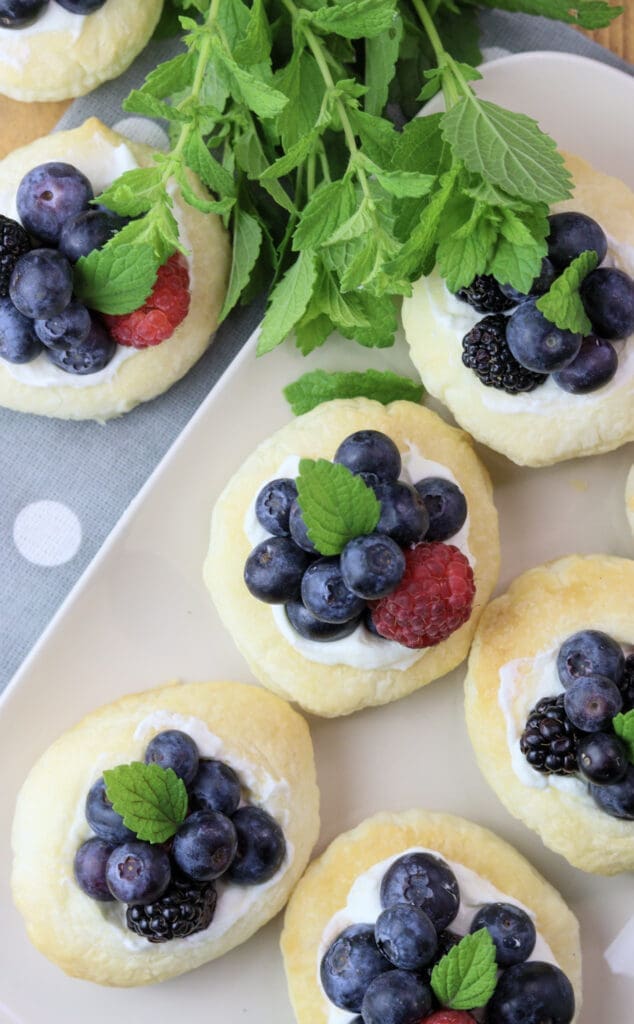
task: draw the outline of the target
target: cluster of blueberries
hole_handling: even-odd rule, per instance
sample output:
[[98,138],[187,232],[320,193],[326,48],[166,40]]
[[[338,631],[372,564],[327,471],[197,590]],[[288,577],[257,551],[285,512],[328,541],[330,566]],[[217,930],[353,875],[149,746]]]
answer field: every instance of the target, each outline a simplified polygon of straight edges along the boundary
[[[15,29],[23,28],[35,22],[45,11],[48,6],[49,0],[0,0],[0,27]],[[106,0],[54,0],[52,1],[71,13],[79,15],[87,15],[99,9],[105,4]]]
[[[438,1005],[429,982],[433,968],[462,938],[447,929],[458,913],[461,897],[456,875],[441,858],[426,852],[409,852],[394,861],[381,880],[380,891],[381,912],[375,923],[354,924],[346,928],[328,948],[320,964],[321,985],[328,999],[338,1008],[360,1014],[353,1024],[422,1024]],[[498,971],[496,990],[486,1005],[486,1024],[523,1024],[528,1020],[569,1024],[575,1013],[574,993],[567,977],[557,966],[530,958],[536,943],[536,929],[530,917],[517,905],[499,902],[482,905],[469,925],[471,934],[485,928],[492,938]]]
[[626,713],[634,709],[634,653],[625,656],[620,645],[607,634],[594,630],[584,630],[568,638],[561,647],[557,659],[557,671],[564,690],[563,696],[542,699],[530,713],[519,745],[530,766],[545,774],[578,775],[588,783],[588,789],[599,808],[615,818],[634,820],[634,764],[630,762],[628,748],[613,729],[613,718],[621,712]]
[[53,364],[66,372],[82,375],[94,373],[104,368],[115,354],[116,344],[100,317],[73,298],[73,265],[79,258],[102,247],[127,221],[103,207],[89,205],[94,196],[90,180],[73,165],[61,162],[48,162],[34,168],[23,177],[17,192],[17,210],[22,224],[0,215],[0,356],[11,363],[28,363],[44,352]]
[[118,901],[127,905],[126,924],[130,929],[153,943],[181,938],[208,927],[214,915],[217,896],[214,883],[218,878],[244,886],[261,884],[274,876],[284,860],[286,845],[282,829],[269,813],[255,805],[241,805],[241,783],[233,768],[220,760],[200,758],[197,745],[188,734],[176,729],[159,732],[149,743],[144,756],[145,763],[173,769],[186,785],[189,799],[189,813],[170,842],[156,845],[141,841],[128,829],[108,799],[103,775],[90,787],[85,806],[85,817],[95,835],[79,846],[74,859],[74,873],[77,884],[90,897],[100,902]]
[[308,534],[297,496],[296,482],[289,478],[275,479],[265,484],[257,496],[255,510],[258,521],[271,535],[254,548],[247,559],[244,572],[245,584],[256,599],[273,604],[284,604],[288,620],[295,631],[306,639],[324,642],[337,640],[349,635],[361,624],[378,636],[368,604],[389,594],[398,586],[405,572],[404,549],[423,540],[444,541],[459,531],[466,520],[467,506],[465,496],[454,483],[442,478],[425,478],[412,486],[399,480],[401,458],[398,448],[387,435],[375,430],[361,430],[347,437],[337,449],[333,461],[361,477],[374,492],[380,503],[380,519],[373,533],[357,537],[348,542],[338,557],[321,557]]
[[634,330],[634,280],[622,270],[607,266],[600,266],[585,277],[580,288],[581,300],[592,326],[592,333],[587,336],[560,329],[541,313],[535,304],[571,262],[584,251],[595,250],[601,265],[607,256],[607,238],[599,224],[587,215],[576,212],[565,212],[549,216],[548,255],[543,259],[541,272],[528,295],[522,294],[508,284],[500,285],[489,275],[478,276],[469,287],[457,292],[458,296],[478,311],[492,314],[480,321],[463,339],[463,362],[475,372],[483,383],[514,394],[532,390],[546,381],[549,374],[560,388],[572,394],[583,395],[597,390],[613,379],[618,367],[618,355],[612,342],[626,339]]

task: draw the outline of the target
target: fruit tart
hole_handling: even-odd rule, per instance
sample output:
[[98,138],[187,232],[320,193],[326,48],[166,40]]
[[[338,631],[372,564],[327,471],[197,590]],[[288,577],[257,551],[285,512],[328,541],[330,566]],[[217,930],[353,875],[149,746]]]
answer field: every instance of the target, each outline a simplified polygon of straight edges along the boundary
[[492,602],[483,614],[471,652],[466,686],[466,718],[469,732],[482,773],[510,812],[540,834],[543,842],[581,870],[608,875],[634,869],[634,561],[606,556],[570,556],[531,570],[518,578],[505,595]]
[[[184,201],[175,186],[173,194],[173,209],[181,240],[190,255],[174,254],[160,268],[150,295],[139,309],[127,314],[100,314],[90,307],[90,290],[81,302],[74,292],[81,289],[81,257],[93,257],[128,222],[92,200],[122,172],[153,164],[153,149],[130,141],[92,117],[76,130],[55,133],[21,148],[0,162],[0,404],[15,410],[65,418],[106,420],[164,392],[190,369],[207,347],[215,329],[225,293],[230,256],[228,239],[218,216],[201,212]],[[115,278],[120,289],[136,274],[133,265]],[[207,194],[192,174],[190,185],[200,197]]]
[[[552,207],[547,255],[529,293],[525,295],[485,274],[455,294],[450,293],[437,270],[415,283],[413,296],[403,302],[403,321],[413,360],[429,392],[443,401],[459,423],[477,439],[521,465],[539,466],[552,464],[569,458],[610,451],[634,439],[634,194],[622,181],[597,171],[579,157],[566,157],[575,185],[574,198]],[[578,293],[589,331],[585,335],[555,326],[538,308],[541,298],[575,259],[590,250],[597,258],[578,270],[581,280]]]
[[137,0],[132,4],[125,0],[0,0],[0,92],[17,100],[30,101],[59,100],[82,96],[103,82],[121,75],[148,42],[159,20],[163,5],[162,0]]
[[289,902],[281,941],[291,1000],[299,1024],[473,1024],[486,1020],[487,1024],[570,1024],[578,1019],[581,994],[581,955],[577,922],[557,892],[513,848],[492,833],[462,818],[414,809],[408,812],[379,814],[339,837],[309,868]]
[[466,434],[447,426],[438,416],[413,402],[401,401],[385,406],[365,398],[330,401],[297,418],[260,445],[229,482],[214,508],[204,576],[221,618],[260,682],[318,715],[335,716],[398,699],[450,671],[466,656],[480,611],[496,583],[499,560],[497,520],[489,479]]
[[105,985],[132,986],[162,981],[204,964],[248,939],[284,906],[310,855],[319,828],[318,799],[311,741],[305,722],[282,701],[260,689],[236,683],[173,685],[123,698],[92,713],[58,739],[34,765],[18,796],[12,835],[14,858],[11,889],[34,945],[68,974]]

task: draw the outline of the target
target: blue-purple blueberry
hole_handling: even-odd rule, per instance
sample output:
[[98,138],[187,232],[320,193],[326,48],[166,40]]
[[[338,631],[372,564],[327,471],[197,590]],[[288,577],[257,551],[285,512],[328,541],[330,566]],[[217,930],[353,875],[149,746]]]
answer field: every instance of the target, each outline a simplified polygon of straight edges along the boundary
[[42,351],[42,346],[35,332],[33,321],[20,313],[15,307],[9,298],[0,298],[0,357],[11,363],[20,364],[29,362],[36,358]]
[[542,261],[541,267],[539,275],[535,278],[529,292],[525,293],[520,292],[508,283],[499,285],[503,294],[518,304],[524,302],[533,297],[538,297],[546,293],[550,288],[556,276],[555,268],[548,257],[544,257]]
[[341,553],[340,560],[341,574],[346,585],[353,593],[366,600],[380,599],[390,593],[398,586],[405,572],[405,557],[401,548],[391,537],[377,533],[357,537],[347,543]]
[[323,988],[328,998],[333,1004],[341,1009],[356,1013],[360,1012],[365,994],[372,981],[385,972],[393,969],[391,964],[381,953],[376,945],[373,924],[356,924],[348,927],[335,939],[323,956],[320,966],[320,977]]
[[294,542],[303,550],[315,556],[318,552],[313,542],[309,537],[306,525],[301,508],[297,499],[292,501],[289,512],[289,529],[290,535]]
[[620,781],[624,778],[629,766],[628,750],[622,740],[613,732],[596,732],[583,737],[577,744],[577,757],[580,774],[587,781],[597,785],[611,785]]
[[87,337],[81,342],[68,346],[63,339],[54,345],[49,341],[48,345],[45,350],[50,361],[64,372],[82,376],[99,372],[107,366],[115,355],[117,346],[104,325],[95,314],[91,314],[91,326]]
[[365,601],[351,590],[343,579],[339,557],[324,557],[314,562],[306,569],[301,582],[301,599],[306,608],[316,617],[330,623],[340,624],[359,618],[365,606]]
[[629,764],[626,773],[620,781],[610,785],[598,785],[590,784],[588,788],[596,804],[605,812],[611,816],[620,819],[629,821],[634,820],[634,764]]
[[277,536],[286,536],[290,533],[289,520],[291,507],[297,496],[297,487],[294,479],[287,478],[279,478],[268,482],[262,487],[256,498],[255,509],[256,517],[262,526],[271,534]]
[[375,492],[381,506],[380,517],[374,531],[390,536],[400,547],[406,547],[417,543],[426,537],[429,524],[429,518],[424,501],[414,487],[399,481],[382,483]]
[[135,838],[135,834],[124,825],[122,816],[116,812],[107,796],[104,778],[100,776],[91,787],[87,795],[85,805],[85,817],[94,833],[114,846]]
[[364,1024],[419,1024],[431,1011],[433,1003],[431,987],[414,974],[407,971],[397,969],[382,974],[374,979],[367,988],[361,1007],[361,1013]]
[[198,771],[189,788],[190,799],[194,808],[201,810],[217,811],[229,817],[233,815],[239,806],[241,795],[241,787],[239,778],[233,769],[224,762],[214,759],[205,759],[200,761]]
[[427,914],[420,908],[407,903],[396,904],[382,912],[375,923],[375,939],[378,947],[383,954],[395,967],[409,971],[420,971],[434,961],[438,948],[438,937],[435,926]]
[[603,339],[612,340],[624,339],[634,332],[634,279],[624,272],[616,268],[600,267],[589,274],[582,283],[580,293],[585,310],[592,324],[594,332]]
[[170,729],[156,734],[149,743],[145,751],[144,760],[146,764],[155,764],[164,769],[172,769],[179,778],[188,786],[194,779],[198,770],[199,762],[199,752],[196,744],[190,735],[180,730]]
[[549,373],[563,369],[577,357],[581,346],[582,335],[561,329],[547,319],[536,306],[536,300],[532,299],[518,306],[508,319],[506,334],[507,344],[514,358],[525,368],[537,373]]
[[607,253],[607,238],[602,228],[594,219],[583,213],[571,211],[554,214],[549,217],[550,230],[547,241],[548,245],[548,257],[558,272],[562,271],[584,251],[591,250],[596,251],[599,264],[603,261]]
[[32,169],[23,177],[18,187],[16,202],[19,217],[27,231],[43,242],[49,244],[57,244],[63,227],[69,219],[86,209],[94,194],[91,184],[87,177],[74,166],[64,162],[47,162]]
[[618,356],[614,347],[609,342],[591,335],[583,339],[581,347],[577,356],[568,366],[552,375],[554,382],[562,389],[572,394],[583,395],[596,391],[603,387],[613,379],[618,369]]
[[567,976],[556,966],[545,962],[534,960],[512,966],[506,969],[499,978],[496,989],[487,1007],[487,1024],[571,1024],[575,1013],[575,1000],[573,988]]
[[77,849],[74,859],[73,869],[76,882],[83,892],[93,899],[102,902],[109,902],[115,900],[106,883],[106,869],[108,860],[114,847],[103,839],[96,836],[86,841]]
[[49,0],[0,0],[0,28],[19,29],[33,23],[43,12]]
[[39,339],[45,346],[55,348],[76,348],[84,343],[91,331],[92,323],[91,315],[87,307],[77,301],[71,301],[61,313],[47,319],[34,320],[34,329]]
[[564,698],[564,706],[567,717],[578,730],[589,733],[599,732],[610,728],[614,717],[621,711],[623,701],[621,691],[611,679],[600,676],[589,676],[580,678],[567,688]]
[[231,820],[223,814],[216,811],[199,810],[189,815],[174,835],[172,849],[173,860],[182,873],[198,882],[213,881],[225,873],[231,864],[237,851],[237,836],[235,827]]
[[438,932],[444,930],[457,915],[460,904],[460,894],[456,877],[448,865],[440,858],[424,852],[413,852],[398,858],[389,868],[382,879],[380,892],[381,906],[386,909],[396,904],[406,902],[422,909],[431,919]]
[[309,554],[297,546],[290,537],[269,537],[254,548],[247,559],[244,571],[244,581],[251,594],[259,600],[268,603],[284,603],[299,598],[303,576],[311,561]]
[[79,258],[87,256],[90,252],[100,249],[126,224],[126,220],[113,212],[104,208],[91,208],[80,212],[66,222],[62,227],[59,239],[59,249],[67,258],[70,262],[75,263]]
[[380,479],[385,481],[398,479],[401,469],[401,458],[399,450],[391,438],[381,432],[371,429],[358,431],[349,436],[340,444],[335,453],[333,461],[346,467],[354,474],[373,473]]
[[625,658],[620,645],[607,634],[598,630],[582,630],[568,637],[559,650],[557,660],[557,671],[562,684],[566,689],[579,678],[597,675],[610,679],[618,685],[624,673]]
[[237,835],[237,851],[226,876],[233,882],[244,885],[256,885],[267,881],[275,875],[283,862],[286,852],[286,842],[282,828],[268,812],[251,804],[238,809],[232,819]]
[[415,489],[422,498],[426,508],[429,520],[429,525],[425,535],[425,541],[445,541],[454,536],[464,525],[467,515],[467,503],[464,494],[454,482],[441,477],[427,477],[415,483]]
[[301,601],[290,601],[285,606],[285,610],[288,621],[297,634],[308,640],[319,642],[331,642],[342,639],[352,634],[359,625],[359,618],[353,618],[341,623],[331,623],[318,618],[309,611]]
[[10,279],[9,292],[11,300],[20,313],[32,319],[48,319],[61,313],[70,304],[73,288],[73,280],[72,269],[68,261],[55,249],[42,248],[32,250],[21,257],[17,262]]
[[528,914],[516,905],[502,902],[485,904],[476,914],[470,926],[470,932],[474,933],[484,928],[488,931],[495,947],[496,961],[500,967],[506,967],[526,961],[532,953],[536,942],[536,928]]
[[109,856],[106,868],[106,881],[111,894],[119,901],[128,904],[148,904],[159,898],[169,886],[171,879],[171,870],[169,857],[164,847],[134,840],[116,847]]

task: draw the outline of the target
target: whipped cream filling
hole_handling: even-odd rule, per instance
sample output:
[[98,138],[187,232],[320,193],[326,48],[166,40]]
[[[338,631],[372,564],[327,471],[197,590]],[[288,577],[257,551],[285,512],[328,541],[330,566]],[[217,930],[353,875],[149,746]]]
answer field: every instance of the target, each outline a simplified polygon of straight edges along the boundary
[[[468,933],[475,915],[484,905],[495,902],[504,902],[519,907],[535,921],[535,914],[516,899],[501,892],[490,882],[466,866],[448,859],[436,851],[421,847],[413,847],[374,865],[355,880],[349,892],[346,905],[330,919],[323,932],[317,956],[317,975],[319,987],[323,994],[328,1024],[347,1024],[356,1020],[358,1015],[341,1009],[332,1004],[323,989],[320,977],[320,964],[327,950],[335,939],[349,926],[355,924],[374,924],[383,910],[380,899],[381,882],[386,872],[396,860],[410,853],[429,853],[442,859],[451,869],[456,876],[460,893],[460,905],[457,917],[448,925],[449,930],[461,936]],[[559,966],[548,944],[538,931],[536,943],[529,960],[538,960]]]
[[[34,36],[49,32],[62,32],[68,35],[70,42],[75,42],[80,36],[83,30],[87,15],[74,14],[52,0],[50,0],[40,16],[32,23],[21,28],[6,28],[0,26],[0,44],[2,48],[2,59],[14,67],[21,67],[28,58],[30,51],[29,40]],[[16,45],[6,46],[10,42]]]
[[[331,666],[341,664],[365,670],[390,669],[405,671],[425,655],[427,649],[411,650],[395,642],[378,637],[371,633],[361,624],[348,636],[331,642],[312,641],[301,636],[294,630],[287,618],[283,604],[271,605],[271,611],[277,628],[287,642],[304,657],[310,661]],[[402,456],[401,481],[412,484],[426,477],[441,477],[458,485],[458,481],[446,466],[425,458],[413,442],[406,440],[407,450]],[[258,520],[255,511],[257,492],[246,512],[243,527],[249,540],[254,547],[270,536]],[[290,454],[280,465],[276,473],[260,485],[260,489],[270,480],[287,477],[294,478],[298,476],[300,456]],[[469,512],[463,528],[447,541],[461,550],[475,569],[475,561],[468,544],[470,517]]]

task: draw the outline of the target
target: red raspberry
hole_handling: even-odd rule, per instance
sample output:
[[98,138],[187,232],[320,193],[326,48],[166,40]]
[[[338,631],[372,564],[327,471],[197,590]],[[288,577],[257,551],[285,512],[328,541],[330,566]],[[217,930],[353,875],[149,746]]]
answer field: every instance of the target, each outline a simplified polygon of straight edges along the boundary
[[180,254],[174,254],[158,271],[157,279],[152,292],[142,307],[130,313],[121,315],[104,315],[103,318],[113,339],[120,345],[142,348],[157,345],[171,336],[176,328],[186,317],[190,302],[188,265]]
[[470,616],[475,592],[473,572],[467,559],[457,547],[440,542],[422,543],[405,551],[406,570],[397,588],[373,606],[372,619],[380,635],[408,647],[417,649],[433,646],[444,640],[468,620]]
[[421,1024],[475,1024],[474,1019],[468,1012],[460,1010],[446,1009],[442,1009],[435,1012],[431,1015],[422,1019]]

